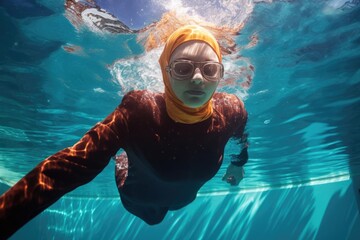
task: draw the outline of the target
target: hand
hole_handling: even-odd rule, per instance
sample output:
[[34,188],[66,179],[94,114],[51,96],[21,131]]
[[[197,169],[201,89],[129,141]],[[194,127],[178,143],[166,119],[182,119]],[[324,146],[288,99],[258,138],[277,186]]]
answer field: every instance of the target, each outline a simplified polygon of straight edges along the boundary
[[228,167],[226,172],[222,179],[222,180],[227,182],[228,183],[232,186],[237,186],[243,178],[245,173],[244,170],[245,169],[241,166],[236,166],[232,164],[231,163]]

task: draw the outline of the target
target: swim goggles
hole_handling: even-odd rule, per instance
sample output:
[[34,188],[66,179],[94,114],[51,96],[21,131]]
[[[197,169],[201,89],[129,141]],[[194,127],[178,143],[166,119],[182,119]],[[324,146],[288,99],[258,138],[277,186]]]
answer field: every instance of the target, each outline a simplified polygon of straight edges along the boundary
[[203,62],[196,62],[188,60],[175,60],[166,67],[166,71],[170,74],[171,77],[177,80],[189,80],[193,78],[196,67],[200,69],[202,75],[206,80],[215,82],[220,80],[224,74],[224,68],[222,64],[218,62],[207,61]]

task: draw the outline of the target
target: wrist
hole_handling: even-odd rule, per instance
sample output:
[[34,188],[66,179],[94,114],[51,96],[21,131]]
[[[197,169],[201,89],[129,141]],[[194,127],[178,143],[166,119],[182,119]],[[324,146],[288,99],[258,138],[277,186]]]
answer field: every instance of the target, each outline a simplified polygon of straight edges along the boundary
[[241,161],[231,161],[231,164],[237,167],[242,167],[243,166],[243,162]]

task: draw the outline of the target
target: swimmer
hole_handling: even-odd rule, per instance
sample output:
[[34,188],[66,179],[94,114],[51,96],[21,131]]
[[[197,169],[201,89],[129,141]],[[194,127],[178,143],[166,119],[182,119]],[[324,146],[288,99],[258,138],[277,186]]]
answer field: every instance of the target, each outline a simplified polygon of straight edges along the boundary
[[237,185],[243,177],[243,166],[248,160],[246,136],[244,130],[247,119],[247,113],[241,100],[233,94],[215,92],[224,72],[219,44],[209,30],[196,25],[187,25],[178,29],[169,36],[159,60],[165,90],[164,93],[156,93],[145,90],[129,92],[124,96],[120,105],[108,116],[87,132],[77,143],[54,154],[43,161],[0,197],[0,237],[7,238],[23,225],[67,193],[95,178],[107,165],[121,148],[124,152],[116,157],[115,177],[122,203],[127,210],[151,225],[160,223],[168,211],[183,208],[194,200],[200,188],[217,173],[223,161],[225,144],[233,137],[239,140],[239,154],[234,155],[223,180],[232,185]]

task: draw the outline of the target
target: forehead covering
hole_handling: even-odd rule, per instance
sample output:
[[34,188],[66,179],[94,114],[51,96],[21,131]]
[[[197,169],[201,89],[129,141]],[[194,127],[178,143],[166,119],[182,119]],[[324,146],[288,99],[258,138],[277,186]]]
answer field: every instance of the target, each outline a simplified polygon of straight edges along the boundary
[[221,63],[222,57],[219,45],[214,36],[207,30],[199,26],[193,25],[188,25],[178,29],[170,35],[167,41],[159,60],[165,87],[165,95],[166,109],[168,114],[173,120],[177,122],[190,124],[200,122],[205,120],[211,116],[213,111],[211,99],[203,105],[197,108],[192,108],[188,107],[182,103],[182,101],[178,99],[172,89],[170,84],[170,80],[168,74],[165,69],[169,64],[170,59],[172,54],[177,47],[183,43],[194,40],[204,42],[208,44],[214,51],[218,57],[218,58]]

